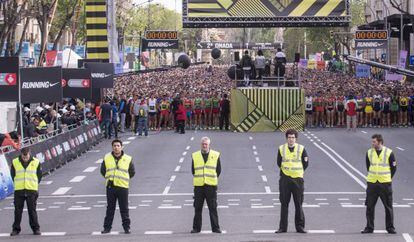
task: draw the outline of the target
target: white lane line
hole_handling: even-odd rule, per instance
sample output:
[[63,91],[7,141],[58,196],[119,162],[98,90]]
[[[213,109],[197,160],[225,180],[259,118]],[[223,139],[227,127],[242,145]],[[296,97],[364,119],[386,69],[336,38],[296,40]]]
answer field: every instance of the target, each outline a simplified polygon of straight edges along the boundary
[[251,206],[263,206],[263,203],[252,203]]
[[[211,234],[214,232],[210,231],[206,230],[207,231],[202,231],[199,233],[204,234]],[[222,234],[226,234],[228,232],[226,230],[222,230]]]
[[96,236],[94,235],[104,235],[102,236],[109,235],[119,235],[119,231],[111,231],[111,232],[107,234],[102,234],[101,232],[95,231],[97,232],[93,232],[92,235]]
[[365,205],[360,205],[346,204],[342,204],[340,205],[344,208],[365,208]]
[[260,161],[259,157],[255,157],[256,162],[260,162]]
[[106,206],[102,204],[97,204],[99,205],[93,205],[93,207],[98,208],[102,208]]
[[404,201],[413,201],[414,199],[412,198],[403,198]]
[[319,201],[327,201],[327,198],[317,198],[314,200]]
[[258,202],[262,201],[262,199],[250,199],[251,202]]
[[175,200],[163,200],[164,203],[171,203]]
[[132,142],[130,141],[124,141],[123,144],[124,145],[130,144]]
[[169,235],[174,233],[171,231],[145,231],[145,233],[143,234],[148,235]]
[[190,146],[188,146],[187,145],[186,150],[189,150],[190,148]]
[[249,139],[252,140],[253,140],[253,137],[250,136]]
[[137,206],[142,207],[149,207],[151,205],[149,204],[140,204]]
[[173,174],[170,179],[170,182],[173,182],[176,178],[175,174],[174,176]]
[[222,205],[218,205],[217,208],[229,208],[229,206]]
[[97,203],[101,203],[106,204],[107,202],[108,201],[101,200],[99,201],[97,201]]
[[393,205],[394,208],[409,208],[412,206],[410,205]]
[[10,237],[10,233],[0,233],[0,237]]
[[163,195],[167,195],[171,187],[170,186],[166,186],[163,192]]
[[374,230],[373,233],[378,234],[385,234],[388,232],[385,230]]
[[262,177],[263,182],[267,182],[267,178],[266,175],[262,175],[261,177]]
[[135,140],[137,138],[135,137],[129,137],[128,140]]
[[53,181],[42,181],[41,180],[40,185],[49,185],[53,183]]
[[395,147],[401,151],[405,151],[405,149],[399,147]]
[[367,134],[367,132],[365,131],[361,131],[362,133]]
[[99,159],[94,163],[99,164],[101,164],[103,161],[103,159]]
[[342,205],[352,205],[352,203],[339,203]]
[[274,208],[274,206],[272,205],[264,205],[266,206],[260,205],[251,205],[251,208],[254,209],[263,209],[270,208]]
[[183,163],[184,159],[184,157],[181,157],[179,161],[179,163]]
[[252,148],[254,150],[256,150],[256,146],[253,145]]
[[184,157],[187,153],[188,152],[183,152],[182,154]]
[[65,236],[66,234],[66,232],[41,232],[41,235],[44,236]]
[[333,230],[308,230],[308,233],[317,234],[328,234],[335,233],[335,231]]
[[227,199],[228,202],[238,202],[241,200],[239,199]]
[[330,205],[330,203],[318,203],[318,205]]
[[228,203],[229,206],[239,206],[241,204],[237,203]]
[[5,207],[2,209],[7,210],[14,210],[14,207]]
[[190,137],[192,138],[189,140],[193,141],[194,139],[194,137]]
[[62,187],[58,188],[54,193],[53,191],[52,195],[63,195],[67,193],[72,187]]
[[59,206],[50,206],[47,208],[52,209],[59,209],[61,207]]
[[254,155],[258,155],[257,151],[254,151],[253,153]]
[[266,193],[271,193],[271,190],[269,186],[265,186],[265,189]]
[[306,208],[318,208],[321,206],[317,204],[304,204],[303,207]]
[[180,209],[183,207],[181,206],[159,206],[158,209]]
[[191,199],[187,199],[187,200],[184,201],[186,202],[193,202],[195,200]]
[[175,173],[176,172],[180,171],[181,166],[177,166],[175,169]]
[[66,210],[71,211],[76,211],[85,210],[89,210],[92,208],[90,207],[71,207]]
[[260,165],[259,164],[258,169],[259,171],[263,171],[263,167]]
[[253,230],[253,233],[256,234],[271,234],[275,233],[275,230]]
[[76,176],[69,181],[71,183],[80,182],[85,178],[87,177],[85,176]]
[[[354,175],[346,168],[334,157],[318,144],[314,142],[312,143],[322,151],[343,170],[352,178],[362,187],[365,189],[366,189],[366,184],[360,180]],[[323,142],[322,144],[324,144]]]
[[413,242],[413,240],[411,236],[407,233],[403,233],[402,235],[406,242]]
[[140,202],[147,203],[151,203],[153,201],[151,200],[143,200]]
[[80,201],[76,202],[76,204],[86,204],[88,202],[84,201]]
[[322,145],[323,145],[333,153],[342,161],[349,167],[362,177],[365,181],[366,177],[366,176],[353,166],[340,155],[334,150],[330,147],[324,143],[322,141]]
[[65,202],[53,202],[53,204],[58,205],[63,205],[67,203]]
[[351,199],[347,198],[338,198],[339,201],[349,201]]
[[90,167],[86,168],[83,172],[88,173],[95,171],[98,167]]

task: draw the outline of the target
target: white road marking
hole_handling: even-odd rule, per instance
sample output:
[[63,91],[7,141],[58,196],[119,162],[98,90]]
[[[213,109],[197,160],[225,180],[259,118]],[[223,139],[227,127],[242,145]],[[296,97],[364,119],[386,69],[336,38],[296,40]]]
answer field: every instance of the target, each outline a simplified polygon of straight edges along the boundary
[[58,205],[63,205],[67,203],[65,202],[53,202],[53,204]]
[[174,202],[174,200],[163,200],[164,203],[170,203]]
[[253,230],[253,233],[256,234],[271,234],[275,233],[275,230]]
[[317,204],[304,204],[303,207],[306,208],[318,208],[321,206]]
[[263,206],[263,203],[252,203],[251,206]]
[[252,148],[254,150],[256,150],[256,146],[253,145]]
[[317,198],[314,200],[319,201],[326,201],[328,199],[326,198]]
[[151,203],[153,201],[151,200],[143,200],[140,202],[147,203]]
[[182,154],[184,157],[187,153],[188,152],[183,152]]
[[257,202],[262,201],[262,199],[250,199],[251,202]]
[[367,132],[365,131],[361,131],[362,133],[367,134]]
[[185,206],[193,206],[193,203],[184,203],[186,204],[182,204]]
[[168,193],[171,187],[170,186],[166,186],[163,192],[163,195],[169,194]]
[[99,159],[94,163],[99,164],[101,164],[103,161],[103,159]]
[[129,137],[128,140],[135,140],[136,138],[134,135],[133,137]]
[[309,140],[312,142],[315,140],[311,139]]
[[333,230],[308,230],[308,233],[318,234],[322,234],[335,233],[335,231]]
[[[211,234],[214,232],[210,231],[206,230],[207,231],[202,231],[199,233],[204,234]],[[226,234],[227,232],[228,231],[222,230],[222,234]]]
[[404,201],[413,201],[414,199],[412,198],[403,198]]
[[188,146],[187,145],[186,150],[189,150],[190,148],[190,146]]
[[189,140],[193,141],[194,139],[194,137],[190,137],[192,138]]
[[249,139],[252,140],[253,140],[253,137],[250,136]]
[[145,233],[143,234],[148,235],[166,235],[173,234],[173,232],[171,231],[145,231]]
[[403,233],[402,235],[406,242],[413,242],[413,240],[411,236],[407,233]]
[[83,172],[88,173],[95,171],[98,167],[90,167],[86,168]]
[[240,201],[240,199],[227,199],[228,202],[236,202]]
[[127,145],[131,143],[131,141],[125,141],[124,140],[123,145]]
[[254,209],[263,209],[270,208],[274,208],[274,206],[272,205],[267,205],[265,206],[261,205],[259,206],[251,205],[251,208]]
[[378,234],[384,234],[389,233],[385,230],[374,230],[373,233]]
[[80,201],[76,202],[76,204],[86,204],[88,202],[84,201]]
[[119,231],[111,231],[110,233],[106,234],[102,234],[101,232],[97,231],[98,232],[93,232],[92,235],[104,235],[102,236],[109,235],[119,235]]
[[14,210],[14,207],[5,207],[2,209],[7,210]]
[[[333,161],[343,170],[352,178],[362,187],[365,189],[366,189],[366,184],[360,180],[354,175],[346,168],[337,160],[329,153],[323,148],[318,144],[314,142],[312,143],[321,150]],[[324,144],[323,142],[322,144]]]
[[261,177],[262,177],[263,182],[267,182],[267,178],[266,175],[262,175]]
[[339,203],[342,205],[352,205],[352,203]]
[[259,171],[263,171],[263,169],[261,165],[259,165],[258,168]]
[[58,188],[54,193],[53,191],[52,195],[63,195],[67,193],[72,187],[62,187]]
[[347,198],[338,198],[339,201],[349,201],[351,199]]
[[50,206],[47,208],[52,209],[59,209],[61,207],[59,206]]
[[102,201],[97,201],[97,203],[102,203],[106,204],[107,202],[108,201],[100,200]]
[[98,208],[102,208],[106,206],[102,204],[97,204],[99,205],[93,205],[93,207]]
[[76,176],[69,181],[71,183],[80,182],[85,178],[87,177],[85,176]]
[[174,176],[173,174],[170,179],[171,182],[173,182],[176,178],[175,174]]
[[66,234],[66,232],[41,232],[41,235],[44,236],[65,236]]
[[409,208],[412,206],[410,205],[393,205],[394,208]]
[[321,140],[319,139],[316,140],[319,142],[321,142]]
[[137,206],[129,206],[128,208],[131,210],[133,210],[137,209]]
[[76,211],[85,210],[89,210],[92,208],[90,207],[71,207],[66,210],[71,211]]
[[405,149],[399,147],[395,147],[401,151],[404,151]]
[[159,206],[158,209],[180,209],[183,207],[181,206]]
[[49,185],[53,183],[53,181],[42,181],[41,180],[40,185]]
[[229,206],[222,205],[218,205],[217,208],[229,208]]
[[90,150],[87,152],[94,153],[99,153],[101,151],[99,150]]
[[10,233],[0,233],[0,237],[10,237]]
[[261,162],[260,161],[259,157],[255,157],[255,161],[257,162]]
[[142,207],[149,207],[151,205],[147,204],[140,204],[137,206]]
[[253,153],[254,155],[258,155],[257,151],[254,151]]
[[241,204],[237,203],[228,203],[229,206],[239,206]]
[[187,199],[187,200],[184,201],[186,202],[193,202],[195,200],[191,199]]
[[179,161],[179,163],[183,163],[184,159],[184,157],[181,157]]
[[175,172],[178,172],[180,170],[181,166],[177,166],[175,169]]
[[342,204],[340,205],[344,208],[365,208],[365,205],[360,205],[346,204]]
[[330,203],[318,203],[318,205],[330,205]]

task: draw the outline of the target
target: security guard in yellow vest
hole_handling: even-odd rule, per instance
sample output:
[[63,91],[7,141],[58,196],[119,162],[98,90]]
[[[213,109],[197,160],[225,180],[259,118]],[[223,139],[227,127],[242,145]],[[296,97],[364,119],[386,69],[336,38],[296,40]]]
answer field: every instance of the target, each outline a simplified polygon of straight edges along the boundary
[[26,147],[21,150],[21,155],[12,161],[11,170],[11,174],[14,184],[14,201],[15,211],[14,222],[10,236],[15,236],[19,234],[21,230],[20,225],[25,201],[26,201],[29,218],[29,222],[34,235],[41,235],[36,209],[38,194],[38,185],[41,181],[42,173],[41,166],[39,160],[31,156],[29,147]]
[[366,202],[367,209],[366,211],[367,225],[361,233],[373,233],[374,229],[374,222],[375,208],[378,198],[380,198],[385,208],[386,220],[386,229],[389,234],[396,234],[393,222],[393,208],[392,185],[392,178],[396,171],[396,160],[392,150],[383,145],[383,137],[379,134],[374,134],[372,137],[372,148],[369,149],[366,155],[366,163],[368,172],[367,179]]
[[218,178],[221,172],[220,153],[210,149],[210,139],[204,136],[201,140],[201,150],[193,153],[192,156],[192,168],[194,191],[194,202],[195,214],[193,222],[193,228],[191,233],[198,233],[201,231],[202,223],[202,212],[205,199],[208,206],[212,231],[215,233],[221,233],[218,219],[217,204],[217,192]]
[[101,174],[105,177],[106,181],[107,208],[104,223],[104,230],[100,233],[106,234],[111,232],[116,206],[116,201],[118,200],[120,212],[122,220],[122,225],[126,234],[130,234],[130,223],[128,203],[129,181],[135,174],[135,169],[132,161],[132,157],[124,154],[123,150],[122,141],[116,139],[112,141],[112,153],[106,154],[101,166]]
[[279,228],[275,233],[283,233],[287,232],[288,222],[288,212],[289,204],[292,194],[295,206],[295,225],[297,233],[306,233],[305,229],[305,219],[302,207],[304,196],[304,182],[303,177],[305,169],[308,167],[308,158],[307,153],[303,146],[296,143],[298,136],[298,132],[292,129],[291,129],[286,132],[285,136],[287,140],[286,144],[280,146],[278,152],[277,163],[280,169],[279,191],[280,193],[279,198],[281,205],[281,214]]

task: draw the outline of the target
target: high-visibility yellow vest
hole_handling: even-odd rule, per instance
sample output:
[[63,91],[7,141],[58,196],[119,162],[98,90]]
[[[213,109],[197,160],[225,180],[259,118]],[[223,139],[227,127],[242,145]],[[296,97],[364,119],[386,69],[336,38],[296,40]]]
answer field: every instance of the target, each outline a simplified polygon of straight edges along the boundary
[[39,183],[37,175],[37,170],[39,166],[40,163],[38,159],[34,158],[32,159],[26,169],[24,168],[19,159],[20,158],[15,158],[12,162],[12,164],[15,170],[14,185],[14,189],[15,191],[22,190],[27,190],[38,191],[38,183]]
[[378,182],[381,183],[389,183],[392,181],[391,174],[391,169],[389,163],[389,159],[392,152],[392,150],[384,146],[382,149],[381,154],[380,152],[379,156],[374,148],[369,149],[368,152],[368,156],[370,163],[370,167],[368,172],[367,181],[367,182],[374,183]]
[[284,144],[279,147],[279,151],[282,157],[281,170],[285,175],[294,178],[303,178],[304,172],[304,171],[302,163],[302,155],[304,148],[304,146],[297,144],[295,144],[293,152],[289,151],[288,144]]
[[194,152],[192,155],[193,162],[194,168],[194,172],[193,185],[196,186],[205,186],[203,185],[217,186],[218,184],[218,178],[216,170],[217,166],[218,159],[220,155],[220,153],[216,151],[210,149],[208,157],[207,162],[204,162],[204,161],[201,151]]
[[43,120],[42,119],[37,127],[37,129],[42,130],[40,129],[47,128],[47,123]]
[[114,186],[125,188],[129,188],[129,182],[130,178],[129,173],[129,167],[132,160],[132,157],[124,154],[118,162],[117,165],[114,156],[110,153],[104,156],[104,162],[106,170],[105,176],[106,180],[106,184],[107,186],[109,181],[112,181]]

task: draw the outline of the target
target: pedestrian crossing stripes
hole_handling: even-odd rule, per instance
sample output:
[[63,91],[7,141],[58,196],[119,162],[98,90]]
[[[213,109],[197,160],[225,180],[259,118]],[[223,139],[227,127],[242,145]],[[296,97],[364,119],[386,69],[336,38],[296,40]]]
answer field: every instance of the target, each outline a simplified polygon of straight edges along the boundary
[[86,0],[86,5],[85,9],[86,13],[86,22],[87,46],[86,50],[88,59],[93,59],[99,61],[109,62],[108,40],[106,10],[106,0]]

